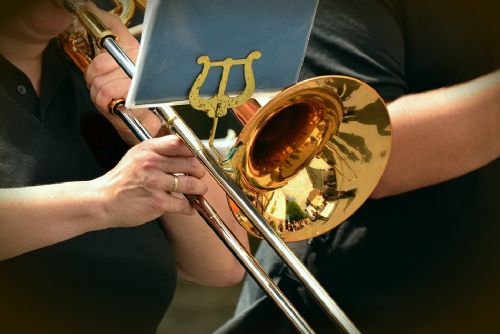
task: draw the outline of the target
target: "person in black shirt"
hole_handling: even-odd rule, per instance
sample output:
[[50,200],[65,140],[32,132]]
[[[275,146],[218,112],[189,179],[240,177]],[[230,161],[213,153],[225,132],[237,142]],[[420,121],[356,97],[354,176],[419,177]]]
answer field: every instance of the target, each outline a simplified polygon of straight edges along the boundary
[[[81,74],[64,54],[59,41],[54,39],[68,27],[73,17],[60,6],[58,0],[35,1],[16,15],[5,19],[0,26],[0,319],[0,333],[153,333],[172,299],[177,275],[201,284],[215,286],[233,284],[243,277],[243,269],[230,253],[184,198],[172,193],[205,194],[246,246],[246,234],[232,218],[223,192],[205,172],[201,165],[175,135],[156,138],[132,147],[114,168],[107,171],[98,164],[82,134],[88,120],[98,113],[90,98],[95,98],[99,110],[104,111],[111,99],[125,96],[129,82],[123,73],[108,67],[105,53],[86,71],[90,93]],[[111,14],[99,12],[105,23],[115,28],[122,46],[134,57],[138,44]],[[148,111],[138,110],[137,115],[153,134],[159,131],[159,121]],[[128,131],[105,112],[123,138],[131,144],[136,143]],[[184,173],[190,176],[178,176],[178,186],[172,173]]]
[[[393,144],[387,169],[372,197],[348,220],[334,230],[307,243],[292,245],[345,312],[363,333],[482,333],[499,332],[498,313],[500,309],[500,209],[499,205],[500,192],[500,47],[499,5],[497,1],[477,2],[466,0],[453,1],[357,0],[320,0],[302,71],[302,78],[330,74],[353,76],[373,86],[388,103],[392,126]],[[288,321],[251,279],[247,277],[235,316],[216,333],[288,333],[294,331]],[[318,333],[335,333],[335,327],[309,297],[267,245],[263,243],[257,255]]]

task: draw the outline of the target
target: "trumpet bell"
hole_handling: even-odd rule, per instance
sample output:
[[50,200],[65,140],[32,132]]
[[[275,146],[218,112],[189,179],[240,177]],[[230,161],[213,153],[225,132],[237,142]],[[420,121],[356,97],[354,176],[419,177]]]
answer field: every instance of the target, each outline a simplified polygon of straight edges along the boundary
[[[338,76],[324,76],[307,80],[282,91],[253,117],[243,130],[223,165],[225,169],[236,181],[273,228],[285,241],[290,242],[313,238],[330,230],[344,221],[364,203],[376,186],[384,171],[390,151],[391,141],[390,119],[383,100],[371,87],[353,78]],[[235,216],[243,227],[255,236],[259,236],[253,225],[230,199],[230,206]]]

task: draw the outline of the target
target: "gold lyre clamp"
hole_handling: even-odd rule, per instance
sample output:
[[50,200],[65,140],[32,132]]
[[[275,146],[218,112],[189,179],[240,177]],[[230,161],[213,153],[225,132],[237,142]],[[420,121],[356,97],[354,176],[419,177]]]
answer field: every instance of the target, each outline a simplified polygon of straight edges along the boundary
[[[255,90],[255,80],[252,65],[253,61],[260,58],[262,54],[260,51],[251,51],[246,58],[240,59],[235,59],[228,57],[221,61],[210,61],[209,56],[203,55],[197,58],[197,63],[204,66],[194,82],[189,93],[189,102],[193,108],[207,113],[208,116],[213,119],[213,124],[210,133],[209,146],[221,161],[222,157],[213,144],[217,126],[218,118],[226,115],[228,109],[240,106],[247,102],[253,94]],[[229,78],[229,75],[232,65],[244,65],[245,90],[236,96],[230,96],[226,94],[226,90]],[[222,73],[217,93],[209,98],[204,98],[200,96],[200,91],[208,75],[209,71],[211,67],[222,67]]]

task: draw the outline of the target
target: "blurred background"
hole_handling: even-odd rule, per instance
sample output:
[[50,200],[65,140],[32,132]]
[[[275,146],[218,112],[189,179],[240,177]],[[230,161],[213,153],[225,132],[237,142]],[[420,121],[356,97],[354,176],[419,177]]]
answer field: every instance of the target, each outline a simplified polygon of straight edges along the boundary
[[174,299],[158,329],[157,334],[198,334],[211,333],[231,317],[234,311],[241,288],[241,284],[233,287],[223,288],[209,288],[200,286],[183,280],[179,280],[176,293]]

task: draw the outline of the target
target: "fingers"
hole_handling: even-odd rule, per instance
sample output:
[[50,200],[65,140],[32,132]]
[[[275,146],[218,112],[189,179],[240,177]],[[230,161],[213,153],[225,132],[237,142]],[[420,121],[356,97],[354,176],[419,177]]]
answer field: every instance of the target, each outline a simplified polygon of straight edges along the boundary
[[178,157],[175,159],[163,159],[160,163],[160,168],[168,173],[182,173],[191,175],[201,179],[205,175],[206,170],[202,164],[194,157],[192,152],[188,148],[176,135],[169,135],[147,141],[145,144],[149,150],[150,150],[161,156],[168,157]]
[[187,194],[198,195],[202,195],[206,193],[208,189],[207,185],[196,177],[185,175],[176,175],[168,174],[169,179],[168,184],[164,190],[168,192]]
[[182,175],[174,175],[163,172],[159,170],[149,170],[139,178],[143,192],[151,198],[151,206],[154,207],[156,212],[164,212],[184,214],[193,214],[194,210],[186,198],[171,194],[174,193],[196,195],[203,195],[207,192],[208,188],[207,184],[194,176]]
[[179,173],[193,176],[197,178],[202,178],[205,174],[205,169],[198,160],[194,157],[162,157],[159,161],[158,165],[159,169],[160,169],[166,173],[173,174],[179,174]]
[[[151,139],[137,145],[130,150],[130,154],[134,159],[133,163],[139,166],[143,171],[144,178],[151,181],[150,186],[162,185],[163,190],[169,192],[176,192],[188,194],[200,194],[205,193],[207,189],[205,183],[199,180],[206,174],[205,168],[193,155],[180,139],[173,135]],[[186,174],[177,176],[177,183],[172,174]],[[167,175],[167,177],[162,179],[162,175]]]
[[[202,166],[179,139],[171,135],[142,142],[130,149],[115,167],[96,181],[101,192],[104,204],[104,210],[109,218],[111,226],[135,226],[159,217],[165,213],[191,214],[195,213],[189,202],[177,194],[202,195],[207,192],[208,186],[203,177],[205,170]],[[179,175],[178,173],[188,174],[190,175]]]
[[195,213],[194,209],[190,204],[187,199],[173,196],[169,195],[166,195],[165,201],[163,209],[165,212],[181,214],[191,215]]
[[[99,51],[86,71],[85,76],[88,88],[91,90],[91,96],[93,101],[101,112],[106,112],[109,104],[113,99],[126,98],[130,84],[130,79],[111,56],[106,51]],[[99,9],[91,2],[87,2],[87,6],[100,18],[104,25],[114,32],[117,37],[117,42],[127,55],[133,60],[137,58],[139,43],[129,32],[127,27],[121,21],[118,16]]]
[[90,90],[91,97],[94,102],[101,110],[101,111],[106,112],[111,101],[118,99],[124,98],[127,96],[130,85],[130,80],[126,78],[119,78],[110,79],[103,83],[102,80],[97,80],[92,86]]
[[[87,86],[90,87],[93,82],[99,77],[114,74],[114,77],[118,77],[129,78],[109,53],[101,53],[94,58],[91,64],[87,69],[85,76],[87,82]],[[123,49],[131,59],[135,59],[138,53],[138,49],[130,49]]]
[[139,178],[144,190],[153,194],[156,190],[160,190],[165,193],[175,193],[197,195],[202,195],[207,192],[208,188],[205,182],[196,177],[188,175],[175,175],[157,170],[155,171],[147,171],[146,174]]
[[204,195],[208,189],[207,184],[194,177],[182,175],[177,176],[169,174],[164,175],[169,179],[165,188],[165,195],[161,201],[161,207],[164,212],[184,214],[193,214],[195,211],[187,199],[183,197],[179,197],[171,194],[175,187],[175,181],[177,178],[177,188],[175,192],[178,193],[196,195]]
[[153,151],[161,155],[176,156],[180,156],[189,157],[194,155],[182,141],[181,139],[174,135],[170,135],[162,137],[153,139],[148,141],[148,148]]

